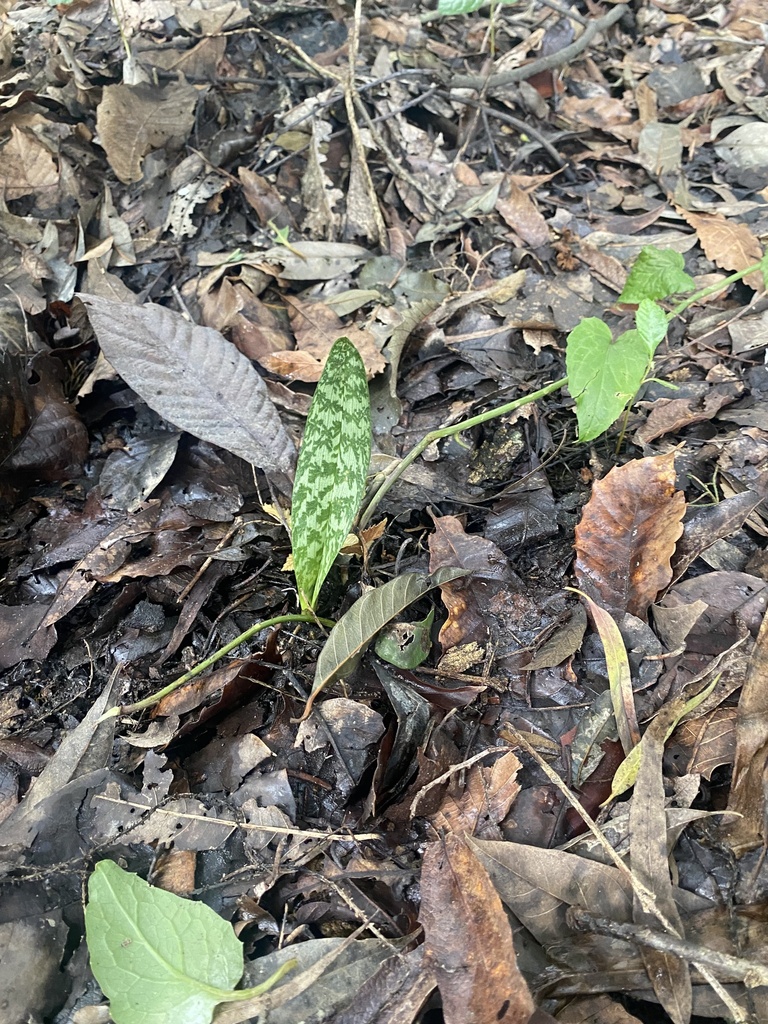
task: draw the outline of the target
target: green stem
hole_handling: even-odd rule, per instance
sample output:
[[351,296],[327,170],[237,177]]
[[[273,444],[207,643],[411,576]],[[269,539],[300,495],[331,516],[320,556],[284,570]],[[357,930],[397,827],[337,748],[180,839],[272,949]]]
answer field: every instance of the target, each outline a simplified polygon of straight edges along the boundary
[[385,476],[385,478],[372,497],[360,518],[359,526],[361,530],[369,523],[376,508],[385,495],[408,468],[430,444],[437,440],[456,435],[490,420],[506,414],[546,396],[553,392],[562,388],[567,384],[567,377],[560,379],[529,395],[447,427],[434,430],[425,435]]
[[755,272],[761,272],[763,268],[763,260],[743,270],[737,272],[716,283],[696,292],[688,298],[682,301],[667,314],[667,320],[670,321],[683,312],[690,306],[706,296],[719,292],[726,286],[736,282]]
[[177,689],[209,668],[237,647],[251,638],[257,633],[272,626],[290,622],[314,622],[331,628],[336,624],[331,620],[318,618],[311,612],[278,616],[255,624],[187,672],[160,690],[136,703],[112,708],[100,717],[99,722],[126,714],[134,714],[152,706]]

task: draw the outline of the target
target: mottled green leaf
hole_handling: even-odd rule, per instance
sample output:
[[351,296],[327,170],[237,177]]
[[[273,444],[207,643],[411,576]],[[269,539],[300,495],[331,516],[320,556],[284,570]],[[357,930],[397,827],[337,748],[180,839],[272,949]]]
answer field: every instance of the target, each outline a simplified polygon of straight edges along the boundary
[[430,575],[418,573],[405,573],[362,595],[334,626],[318,659],[311,695],[302,717],[307,717],[318,694],[334,681],[351,673],[376,634],[408,606],[435,587],[467,574],[467,570],[445,567]]
[[627,331],[614,341],[607,325],[598,318],[585,318],[567,335],[566,362],[569,389],[575,401],[580,441],[585,442],[593,439],[609,428],[636,394],[645,377],[651,359],[648,347],[638,331]]
[[693,290],[696,282],[684,271],[684,260],[681,254],[673,250],[661,250],[653,246],[645,246],[638,256],[631,270],[619,299],[620,303],[638,303],[645,299],[663,299],[675,294]]
[[294,568],[302,609],[314,609],[322,585],[348,533],[360,506],[365,487],[371,452],[370,402],[366,374],[361,357],[349,339],[342,337],[334,343],[319,381],[310,409],[295,476],[292,510],[292,540]]

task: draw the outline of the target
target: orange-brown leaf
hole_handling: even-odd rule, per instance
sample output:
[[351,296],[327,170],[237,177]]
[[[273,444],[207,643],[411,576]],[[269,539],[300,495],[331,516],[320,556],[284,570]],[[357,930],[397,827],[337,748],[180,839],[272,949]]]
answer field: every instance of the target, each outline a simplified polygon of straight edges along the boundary
[[682,520],[685,509],[684,493],[675,489],[674,452],[666,455],[636,460],[610,471],[604,479],[595,483],[591,497],[576,528],[576,575],[581,589],[612,614],[619,615],[626,611],[644,618],[649,606],[672,579],[671,559],[676,543],[683,531]]

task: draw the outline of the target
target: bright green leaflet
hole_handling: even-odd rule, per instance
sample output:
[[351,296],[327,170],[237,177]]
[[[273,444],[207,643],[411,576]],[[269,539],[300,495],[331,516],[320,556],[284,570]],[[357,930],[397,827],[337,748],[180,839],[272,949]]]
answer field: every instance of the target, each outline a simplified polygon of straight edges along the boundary
[[314,610],[321,587],[348,534],[361,502],[365,487],[371,452],[371,428],[370,403],[366,373],[361,357],[349,339],[342,337],[334,343],[319,381],[310,409],[296,470],[292,508],[292,544],[294,568],[302,610]]
[[651,358],[647,345],[637,331],[627,331],[614,341],[607,325],[597,318],[585,318],[567,337],[566,362],[569,389],[576,403],[576,411],[579,429],[579,442],[589,441],[606,431],[619,416],[637,392],[645,377]]
[[664,299],[671,295],[695,289],[695,282],[684,270],[684,260],[681,254],[673,250],[660,250],[653,246],[647,246],[642,249],[631,270],[619,299],[623,303],[639,303],[644,299]]
[[635,317],[637,332],[647,345],[650,357],[654,355],[656,349],[666,336],[668,327],[667,317],[663,309],[655,302],[649,299],[643,299],[639,304]]
[[243,973],[243,950],[230,925],[204,904],[182,899],[174,894],[151,886],[138,876],[125,871],[109,860],[98,863],[88,885],[89,901],[85,911],[86,937],[93,973],[110,1002],[110,1015],[116,1024],[210,1024],[217,1004],[247,999],[266,991],[279,979],[275,975],[257,989],[233,990]]

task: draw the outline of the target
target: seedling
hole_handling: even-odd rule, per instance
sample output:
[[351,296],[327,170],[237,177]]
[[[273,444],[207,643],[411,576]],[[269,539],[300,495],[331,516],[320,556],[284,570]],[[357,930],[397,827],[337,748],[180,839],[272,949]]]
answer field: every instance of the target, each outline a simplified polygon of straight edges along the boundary
[[[358,354],[347,338],[335,342],[313,400],[297,469],[292,516],[292,547],[301,612],[259,623],[156,694],[136,704],[110,710],[104,718],[144,709],[216,662],[256,632],[278,622],[316,621],[333,626],[332,622],[315,618],[315,606],[321,587],[361,506],[370,456],[370,406],[365,372]],[[651,376],[655,351],[666,336],[669,323],[694,303],[756,272],[761,272],[768,288],[768,253],[761,261],[687,297],[666,312],[658,302],[694,288],[694,281],[684,270],[683,258],[678,252],[647,246],[637,257],[618,302],[635,305],[635,327],[614,339],[608,326],[598,318],[584,318],[568,335],[566,347],[566,376],[528,395],[458,423],[428,432],[382,479],[359,516],[357,528],[365,528],[385,494],[428,446],[438,440],[456,435],[511,412],[567,386],[575,400],[579,442],[587,442],[606,432],[632,401],[645,380]],[[419,574],[408,574],[396,599],[371,603],[371,592],[363,596],[334,627],[322,655],[311,699],[329,682],[351,672],[355,662],[349,651],[359,655],[380,629],[435,584]],[[366,604],[366,616],[360,616],[359,602]]]

